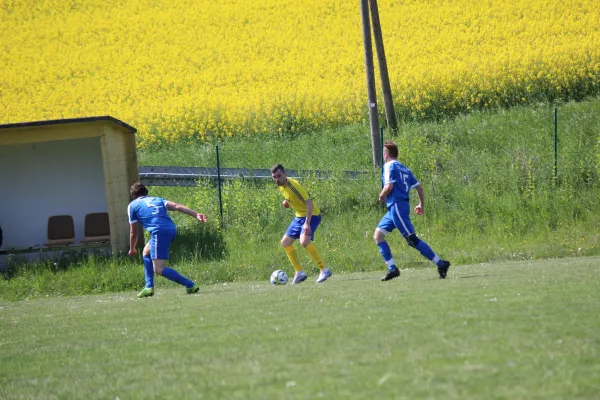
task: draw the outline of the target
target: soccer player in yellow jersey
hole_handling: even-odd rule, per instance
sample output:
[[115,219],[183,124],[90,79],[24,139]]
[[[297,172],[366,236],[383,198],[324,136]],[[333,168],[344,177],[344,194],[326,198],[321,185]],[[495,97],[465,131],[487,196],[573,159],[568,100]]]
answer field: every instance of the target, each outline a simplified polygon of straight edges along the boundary
[[292,284],[298,284],[306,280],[307,276],[300,263],[298,255],[293,245],[296,239],[300,239],[300,244],[306,249],[310,256],[320,269],[320,273],[316,282],[320,283],[324,281],[332,275],[330,269],[326,267],[322,258],[313,242],[315,233],[321,221],[320,211],[317,205],[311,198],[307,190],[296,180],[287,177],[284,168],[280,163],[271,168],[272,179],[277,185],[279,190],[285,198],[282,203],[285,208],[292,207],[295,211],[295,217],[289,226],[281,241],[281,244],[295,270],[295,274]]

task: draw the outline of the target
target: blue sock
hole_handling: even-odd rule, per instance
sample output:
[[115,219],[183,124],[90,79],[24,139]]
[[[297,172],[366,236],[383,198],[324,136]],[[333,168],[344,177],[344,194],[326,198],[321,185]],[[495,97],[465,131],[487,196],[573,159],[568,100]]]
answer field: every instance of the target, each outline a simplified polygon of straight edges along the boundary
[[152,260],[149,255],[147,256],[143,256],[144,267],[145,279],[146,283],[145,287],[148,288],[153,288],[154,286],[154,272]]
[[427,243],[421,240],[416,246],[416,249],[425,257],[429,260],[431,261],[438,266],[441,266],[441,262],[444,261],[438,256],[437,256]]
[[172,281],[182,285],[186,287],[186,288],[190,288],[194,285],[193,281],[192,281],[181,275],[175,270],[168,267],[165,267],[162,272],[162,276]]
[[392,256],[391,250],[388,243],[384,241],[377,244],[379,248],[380,253],[382,257],[388,266],[388,270],[393,270],[397,268],[393,259]]

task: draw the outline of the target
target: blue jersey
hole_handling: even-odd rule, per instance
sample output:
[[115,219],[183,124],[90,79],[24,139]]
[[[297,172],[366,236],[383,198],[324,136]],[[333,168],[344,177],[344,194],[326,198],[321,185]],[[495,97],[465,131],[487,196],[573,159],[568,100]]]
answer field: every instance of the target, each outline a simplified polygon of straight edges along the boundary
[[409,191],[420,184],[408,168],[396,160],[392,160],[385,163],[382,178],[383,184],[393,183],[392,191],[386,196],[386,206],[389,207],[398,202],[409,202]]
[[174,223],[168,214],[166,207],[167,200],[161,199],[163,198],[143,196],[136,199],[129,204],[128,209],[129,223],[132,224],[138,222],[149,232],[153,234],[159,231],[175,231],[176,228]]

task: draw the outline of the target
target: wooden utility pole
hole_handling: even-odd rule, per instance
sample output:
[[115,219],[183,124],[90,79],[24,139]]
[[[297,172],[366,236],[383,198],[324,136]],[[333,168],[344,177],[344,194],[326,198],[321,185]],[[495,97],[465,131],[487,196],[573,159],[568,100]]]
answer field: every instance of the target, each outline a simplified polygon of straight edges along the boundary
[[364,47],[364,53],[366,73],[366,78],[371,136],[373,161],[374,167],[380,167],[381,159],[381,143],[377,104],[375,84],[372,47],[368,0],[361,0],[361,6],[362,28]]
[[369,2],[375,44],[379,68],[384,103],[388,128],[396,133],[398,129],[398,125],[393,102],[386,60],[379,14],[378,9],[377,0],[368,0]]

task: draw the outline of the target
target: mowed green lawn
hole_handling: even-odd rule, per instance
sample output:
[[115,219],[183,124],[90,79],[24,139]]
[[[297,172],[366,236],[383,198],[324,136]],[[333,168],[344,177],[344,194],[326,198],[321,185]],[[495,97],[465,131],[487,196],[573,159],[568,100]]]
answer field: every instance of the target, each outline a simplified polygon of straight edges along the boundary
[[314,284],[315,270],[302,285],[273,286],[268,281],[202,286],[200,295],[185,295],[183,289],[159,290],[154,298],[138,300],[133,292],[108,295],[44,299],[0,304],[0,399],[40,398],[45,399],[156,399],[341,398],[370,399],[407,398],[465,399],[600,398],[600,257],[472,265],[452,267],[448,279],[440,281],[434,268],[402,271],[400,279],[384,283],[379,281],[380,273],[337,274],[323,284]]

